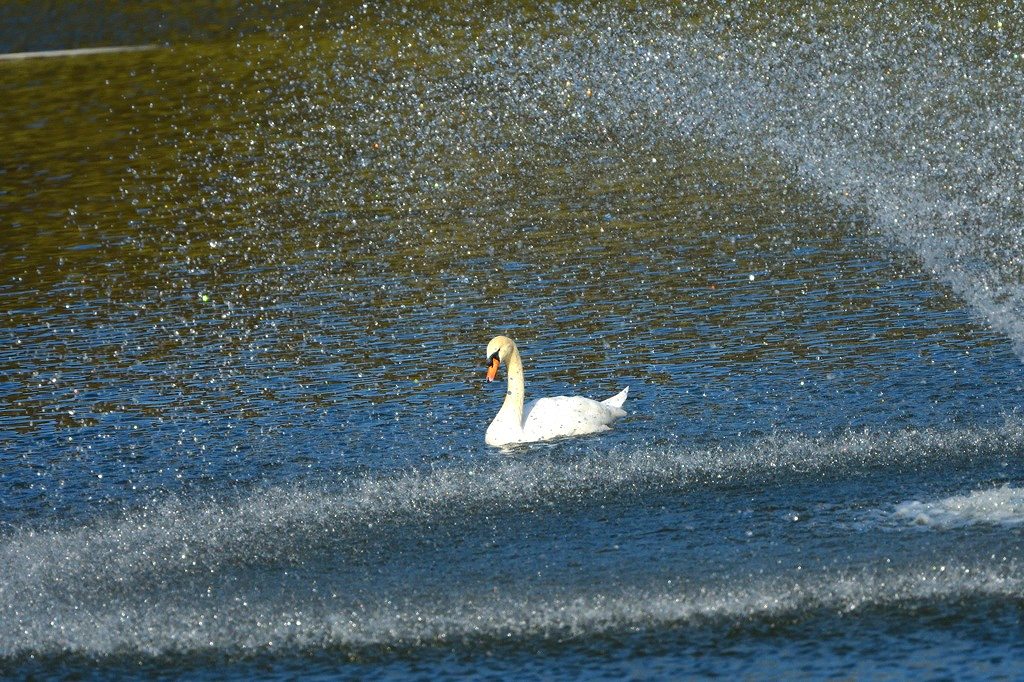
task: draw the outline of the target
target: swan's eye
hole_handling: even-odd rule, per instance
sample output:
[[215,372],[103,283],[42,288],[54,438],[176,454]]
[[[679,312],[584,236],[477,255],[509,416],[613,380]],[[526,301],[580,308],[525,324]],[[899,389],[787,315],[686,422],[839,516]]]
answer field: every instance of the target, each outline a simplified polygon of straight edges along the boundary
[[488,365],[492,364],[494,361],[499,359],[499,351],[495,351],[488,359],[487,362]]

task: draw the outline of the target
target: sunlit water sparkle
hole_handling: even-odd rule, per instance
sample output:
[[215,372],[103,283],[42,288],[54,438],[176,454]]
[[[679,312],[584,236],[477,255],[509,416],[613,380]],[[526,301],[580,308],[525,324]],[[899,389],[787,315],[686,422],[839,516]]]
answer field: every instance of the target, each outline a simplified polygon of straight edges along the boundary
[[[1021,663],[1021,504],[1024,191],[1024,56],[1013,3],[972,10],[949,3],[772,11],[753,3],[659,8],[476,5],[453,13],[400,7],[310,11],[283,3],[231,19],[201,5],[156,23],[110,8],[106,25],[85,22],[96,42],[170,42],[153,52],[4,65],[3,143],[11,158],[0,173],[0,248],[0,674],[53,676],[340,677],[814,676],[1013,678]],[[504,392],[483,382],[483,345],[497,332],[514,336],[525,354],[528,395],[575,393],[603,397],[630,385],[629,414],[610,434],[501,452],[483,446],[483,433]],[[78,46],[58,25],[32,43],[24,31],[0,30],[7,50]],[[47,23],[11,8],[4,27]]]

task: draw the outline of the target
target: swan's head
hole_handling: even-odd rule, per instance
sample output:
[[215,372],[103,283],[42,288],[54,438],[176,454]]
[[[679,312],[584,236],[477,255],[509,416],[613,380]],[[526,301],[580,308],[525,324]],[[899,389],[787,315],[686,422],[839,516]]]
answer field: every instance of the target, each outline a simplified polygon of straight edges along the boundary
[[487,381],[493,381],[496,377],[499,367],[502,362],[506,362],[516,347],[513,340],[505,336],[495,336],[488,344],[486,353],[488,366],[487,375]]

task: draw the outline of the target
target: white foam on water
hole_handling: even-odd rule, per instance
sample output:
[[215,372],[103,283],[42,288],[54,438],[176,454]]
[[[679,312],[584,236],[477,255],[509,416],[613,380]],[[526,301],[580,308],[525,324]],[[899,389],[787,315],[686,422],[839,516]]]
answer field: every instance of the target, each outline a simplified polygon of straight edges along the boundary
[[874,607],[911,608],[922,601],[972,599],[983,595],[1019,599],[1024,582],[1024,573],[1015,562],[986,565],[948,564],[914,568],[868,568],[807,575],[762,576],[737,579],[717,585],[694,587],[668,580],[664,587],[544,596],[514,594],[456,595],[444,600],[403,601],[379,600],[377,604],[334,605],[326,602],[221,600],[215,596],[181,601],[169,597],[132,603],[129,599],[102,609],[63,609],[32,620],[6,619],[0,627],[0,656],[82,654],[90,656],[219,654],[244,655],[269,651],[296,653],[327,648],[355,651],[368,648],[401,648],[451,645],[487,639],[508,643],[529,638],[577,639],[612,633],[731,621],[760,623],[818,615],[824,612],[847,614]]
[[744,617],[814,608],[854,609],[861,603],[952,594],[960,590],[1016,591],[1022,578],[1016,566],[991,568],[981,564],[957,579],[927,573],[880,578],[874,574],[831,575],[807,582],[756,580],[692,591],[686,589],[547,597],[486,595],[480,600],[404,603],[338,603],[302,590],[290,596],[266,587],[328,545],[334,561],[346,561],[346,538],[369,534],[384,536],[426,523],[439,528],[471,518],[500,517],[503,510],[569,508],[612,494],[759,480],[784,475],[833,478],[861,467],[914,467],[961,458],[997,458],[1024,448],[1024,418],[1010,414],[1001,426],[971,429],[849,433],[837,438],[779,435],[741,446],[694,449],[631,446],[568,460],[504,458],[440,470],[363,478],[338,491],[278,486],[233,502],[194,504],[178,501],[73,528],[15,530],[0,539],[0,654],[79,652],[95,656],[131,652],[246,651],[267,646],[321,646],[406,645],[480,636],[583,635],[611,628],[668,624],[703,617]]
[[783,575],[769,578],[741,579],[728,583],[691,589],[684,586],[657,590],[629,590],[612,594],[591,594],[567,598],[519,600],[498,598],[468,604],[446,605],[440,612],[431,609],[415,610],[412,615],[378,610],[368,620],[372,627],[352,620],[345,622],[332,618],[329,639],[339,643],[378,644],[441,642],[453,639],[486,636],[506,639],[533,636],[583,637],[618,630],[700,623],[721,619],[775,619],[823,610],[849,613],[868,607],[920,600],[954,598],[972,594],[1014,595],[1024,582],[1024,575],[1015,564],[988,566],[944,566],[894,571],[869,569],[802,576]]
[[956,528],[982,524],[1009,526],[1018,526],[1024,523],[1024,489],[1006,485],[1001,487],[978,491],[927,502],[912,500],[896,505],[895,515],[919,525],[940,528]]
[[860,467],[914,467],[961,458],[998,457],[1024,449],[1024,415],[1008,414],[999,426],[958,429],[915,429],[892,432],[851,431],[836,438],[778,434],[746,444],[696,448],[673,446],[627,446],[564,460],[542,457],[494,459],[475,464],[357,479],[338,491],[294,486],[268,488],[235,502],[193,504],[179,499],[75,528],[13,531],[0,540],[0,595],[46,591],[48,585],[84,586],[160,571],[192,573],[214,571],[224,564],[282,560],[305,546],[377,524],[406,524],[550,504],[564,507],[617,493],[641,492],[662,487],[678,489],[730,481],[754,481],[784,473],[810,477],[835,476]]

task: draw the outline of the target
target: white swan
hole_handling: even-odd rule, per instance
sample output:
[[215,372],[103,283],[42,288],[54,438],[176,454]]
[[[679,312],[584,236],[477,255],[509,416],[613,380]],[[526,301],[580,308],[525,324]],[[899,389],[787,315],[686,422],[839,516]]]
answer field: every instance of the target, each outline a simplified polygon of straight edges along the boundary
[[578,396],[561,396],[538,399],[524,405],[525,385],[521,356],[513,340],[505,336],[495,336],[487,346],[487,381],[493,381],[501,364],[507,364],[507,393],[501,409],[487,428],[485,442],[492,447],[545,440],[558,437],[588,434],[609,430],[612,422],[627,414],[621,407],[628,396],[628,387],[613,397],[601,402]]

